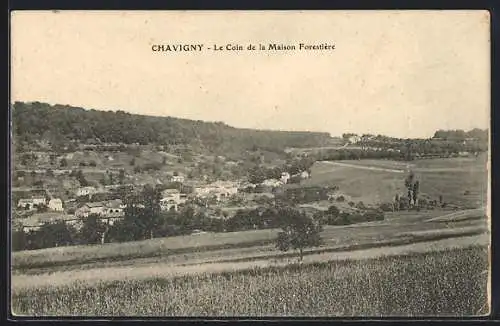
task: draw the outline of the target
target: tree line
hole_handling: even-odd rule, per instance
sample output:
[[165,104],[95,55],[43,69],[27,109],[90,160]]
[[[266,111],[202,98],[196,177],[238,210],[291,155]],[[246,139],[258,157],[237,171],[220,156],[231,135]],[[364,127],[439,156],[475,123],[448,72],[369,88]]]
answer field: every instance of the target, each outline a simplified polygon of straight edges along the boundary
[[[232,217],[220,209],[209,213],[200,210],[196,210],[194,205],[189,205],[178,211],[160,211],[160,187],[145,186],[142,191],[136,194],[129,194],[125,200],[126,205],[124,217],[111,225],[104,222],[98,215],[90,215],[82,220],[83,224],[79,229],[62,221],[42,225],[39,230],[26,233],[21,230],[13,230],[13,250],[27,250],[70,245],[100,244],[112,242],[121,242],[143,240],[161,237],[187,235],[197,231],[216,232],[228,232],[275,228],[281,228],[287,225],[291,217],[301,214],[301,209],[296,206],[292,197],[251,209],[238,209]],[[383,219],[382,211],[368,210],[358,213],[342,213],[332,204],[328,211],[307,216],[322,224],[333,225],[348,224],[371,220]],[[312,189],[309,193],[316,193],[316,189]]]

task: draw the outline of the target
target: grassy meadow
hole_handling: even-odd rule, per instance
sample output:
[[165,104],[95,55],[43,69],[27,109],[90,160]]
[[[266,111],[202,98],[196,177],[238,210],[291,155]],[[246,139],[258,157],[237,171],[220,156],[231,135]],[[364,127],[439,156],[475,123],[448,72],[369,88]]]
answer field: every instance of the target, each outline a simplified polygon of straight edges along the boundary
[[318,162],[313,166],[311,178],[305,181],[306,185],[329,186],[338,185],[341,191],[356,201],[362,201],[368,204],[373,204],[393,200],[396,193],[405,194],[404,179],[408,176],[406,172],[397,173],[389,171],[363,169],[367,167],[398,170],[405,171],[408,164],[420,181],[421,197],[437,201],[442,194],[445,202],[464,208],[475,208],[486,204],[487,183],[488,179],[486,161],[484,157],[476,158],[458,158],[417,160],[410,163],[386,160],[366,160],[338,161],[349,166],[339,165],[337,166],[328,162]]
[[[29,274],[67,270],[98,268],[116,266],[124,266],[162,262],[179,264],[195,261],[242,260],[260,259],[264,257],[277,257],[289,255],[275,249],[274,241],[279,229],[268,229],[222,233],[210,233],[162,238],[121,243],[111,243],[99,245],[59,247],[25,251],[13,252],[12,257],[13,274]],[[378,247],[384,245],[398,245],[412,242],[433,241],[447,238],[484,233],[487,229],[487,223],[481,210],[472,210],[452,213],[448,211],[434,210],[423,212],[403,212],[387,213],[386,220],[342,226],[325,226],[321,234],[323,241],[321,246],[308,252],[350,250],[355,248]],[[460,221],[451,221],[454,225],[446,225],[436,217],[460,214]]]
[[487,248],[480,246],[467,248],[355,261],[346,260],[280,267],[257,268],[241,271],[163,278],[106,282],[90,285],[83,282],[57,287],[30,288],[12,292],[12,312],[17,315],[50,316],[117,316],[322,316],[456,316],[483,315],[489,312],[487,293],[488,263]]

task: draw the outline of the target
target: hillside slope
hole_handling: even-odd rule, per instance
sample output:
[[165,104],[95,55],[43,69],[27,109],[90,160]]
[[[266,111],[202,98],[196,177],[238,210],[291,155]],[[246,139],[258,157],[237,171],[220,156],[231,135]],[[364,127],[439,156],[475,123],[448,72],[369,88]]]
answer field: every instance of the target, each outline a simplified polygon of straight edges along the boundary
[[44,139],[56,144],[73,140],[84,142],[97,139],[107,143],[179,145],[185,145],[195,149],[203,150],[217,153],[241,151],[256,148],[282,152],[285,147],[297,147],[322,146],[328,143],[330,137],[329,133],[309,132],[299,132],[241,129],[232,127],[220,122],[208,122],[168,117],[160,117],[132,114],[121,111],[107,111],[87,110],[82,108],[63,105],[53,105],[37,102],[29,103],[17,102],[13,104],[12,121],[14,140],[29,141]]

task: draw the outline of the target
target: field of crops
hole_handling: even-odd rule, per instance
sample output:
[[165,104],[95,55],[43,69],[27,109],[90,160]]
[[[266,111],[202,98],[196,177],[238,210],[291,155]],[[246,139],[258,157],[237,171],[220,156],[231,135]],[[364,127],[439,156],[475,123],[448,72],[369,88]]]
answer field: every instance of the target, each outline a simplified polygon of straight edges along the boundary
[[126,316],[421,316],[480,315],[489,313],[487,293],[488,265],[486,247],[475,246],[468,248],[355,261],[350,260],[308,264],[303,266],[291,265],[285,267],[255,268],[251,270],[177,277],[107,282],[90,285],[83,282],[59,287],[46,287],[13,291],[12,310],[16,315],[57,316],[71,315]]

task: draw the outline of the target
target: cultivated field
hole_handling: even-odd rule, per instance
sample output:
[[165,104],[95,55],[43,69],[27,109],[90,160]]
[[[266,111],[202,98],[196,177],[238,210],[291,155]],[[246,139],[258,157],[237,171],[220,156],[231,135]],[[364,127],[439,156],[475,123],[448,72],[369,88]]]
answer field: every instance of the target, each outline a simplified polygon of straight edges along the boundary
[[258,268],[243,271],[165,278],[155,278],[138,280],[102,281],[97,284],[75,283],[60,287],[24,289],[13,293],[13,310],[15,314],[24,315],[51,316],[89,315],[96,316],[315,316],[451,316],[483,315],[489,312],[487,293],[487,252],[484,247],[475,246],[467,249],[454,249],[422,254],[410,254],[366,260],[346,260],[297,266]]

